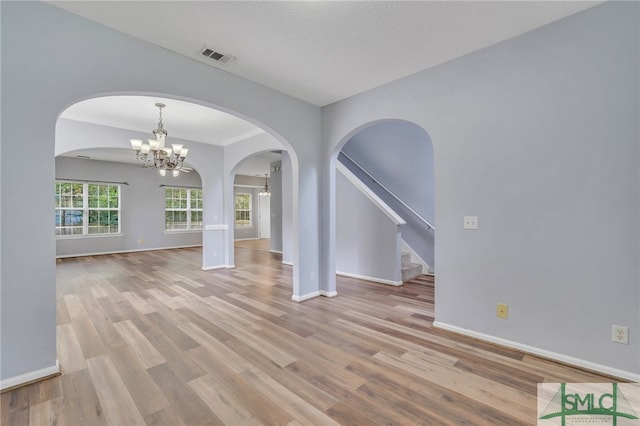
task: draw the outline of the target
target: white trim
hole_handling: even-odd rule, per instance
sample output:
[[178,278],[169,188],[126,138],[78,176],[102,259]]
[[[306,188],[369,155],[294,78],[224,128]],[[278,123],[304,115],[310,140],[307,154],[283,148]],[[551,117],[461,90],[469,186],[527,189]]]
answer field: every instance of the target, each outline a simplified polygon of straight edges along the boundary
[[87,234],[65,235],[56,235],[56,240],[66,240],[83,239],[98,238],[121,237],[125,235],[121,233],[99,234]]
[[369,281],[395,286],[399,286],[403,285],[403,281],[395,281],[378,278],[361,275],[338,271],[336,271],[337,276],[338,275]]
[[210,231],[227,230],[229,229],[229,225],[227,224],[215,224],[213,225],[206,225],[205,227],[205,231]]
[[106,255],[113,254],[130,253],[150,251],[166,250],[175,249],[185,248],[202,247],[202,244],[198,244],[194,245],[188,245],[176,246],[153,248],[148,248],[129,250],[110,251],[104,252],[85,253],[64,255],[56,255],[56,259],[77,257],[91,256]]
[[296,302],[300,302],[317,297],[321,295],[321,291],[314,291],[316,292],[309,293],[305,295],[300,296],[292,295],[292,300]]
[[230,269],[235,268],[235,265],[216,265],[214,266],[203,266],[200,270],[207,271],[221,269]]
[[269,252],[272,253],[278,254],[282,254],[282,251],[280,250],[271,250],[270,248]]
[[57,359],[55,365],[26,373],[6,379],[0,381],[0,390],[4,390],[10,388],[38,381],[61,373],[60,365]]
[[293,266],[293,262],[288,261],[284,261],[284,259],[281,263],[288,266]]
[[406,224],[407,223],[381,199],[354,174],[345,166],[341,163],[337,161],[337,170],[341,173],[375,205],[397,226]]
[[554,352],[505,339],[437,321],[433,321],[433,327],[478,339],[524,352],[567,364],[619,378],[630,380],[634,382],[640,382],[640,374],[618,369],[578,358]]
[[333,297],[337,296],[338,293],[335,290],[330,292],[325,290],[320,290],[320,292],[321,296],[328,297]]
[[[258,240],[261,238],[255,237],[251,237],[249,238],[237,238],[233,240],[236,241],[245,241],[254,240]],[[246,227],[244,228],[238,228],[241,229],[249,229]],[[236,229],[238,229],[237,227]]]
[[202,229],[200,228],[196,228],[198,229],[182,229],[168,230],[164,230],[164,235],[181,234],[197,234],[202,233]]

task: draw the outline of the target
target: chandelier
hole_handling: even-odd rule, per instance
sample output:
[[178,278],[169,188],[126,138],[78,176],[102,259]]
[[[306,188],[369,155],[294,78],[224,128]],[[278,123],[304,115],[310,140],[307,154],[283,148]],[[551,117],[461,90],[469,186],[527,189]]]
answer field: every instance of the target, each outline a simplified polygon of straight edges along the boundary
[[143,167],[148,168],[154,168],[158,169],[161,176],[165,176],[168,170],[175,177],[179,176],[180,170],[189,171],[183,168],[183,164],[188,152],[188,148],[184,148],[182,144],[173,144],[169,147],[165,146],[165,140],[168,132],[163,128],[162,115],[162,108],[167,106],[161,102],[154,105],[159,108],[159,121],[156,129],[152,131],[156,139],[148,139],[148,143],[140,139],[130,139],[131,147],[136,153],[138,163]]
[[268,183],[268,174],[265,174],[265,185],[263,189],[259,193],[260,196],[270,196],[271,194],[271,192]]

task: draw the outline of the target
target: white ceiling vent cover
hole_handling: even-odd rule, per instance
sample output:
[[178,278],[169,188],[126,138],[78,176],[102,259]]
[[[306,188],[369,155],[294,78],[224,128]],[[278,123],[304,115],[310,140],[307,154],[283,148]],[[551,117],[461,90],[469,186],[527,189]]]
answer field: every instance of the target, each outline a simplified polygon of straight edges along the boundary
[[206,57],[220,64],[226,64],[236,59],[234,57],[214,50],[205,46],[200,51],[201,54]]

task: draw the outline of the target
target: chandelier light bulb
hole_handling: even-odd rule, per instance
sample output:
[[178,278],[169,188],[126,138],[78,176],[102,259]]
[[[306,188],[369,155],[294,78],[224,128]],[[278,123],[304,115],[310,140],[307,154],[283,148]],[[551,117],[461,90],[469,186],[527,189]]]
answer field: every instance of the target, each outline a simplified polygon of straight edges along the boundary
[[166,176],[166,169],[159,169],[159,172],[160,176],[164,176],[162,177]]

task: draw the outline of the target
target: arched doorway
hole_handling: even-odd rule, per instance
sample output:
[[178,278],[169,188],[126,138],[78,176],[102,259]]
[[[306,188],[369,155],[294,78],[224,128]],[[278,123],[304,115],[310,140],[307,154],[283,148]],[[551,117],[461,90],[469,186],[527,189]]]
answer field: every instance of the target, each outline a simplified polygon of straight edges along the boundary
[[[435,268],[434,161],[433,148],[430,137],[424,129],[414,123],[402,120],[383,120],[364,125],[347,135],[332,153],[330,169],[333,183],[331,187],[332,211],[329,216],[333,224],[329,231],[333,234],[333,265],[336,273],[399,286],[412,275],[433,273]],[[408,265],[413,265],[412,272]]]

